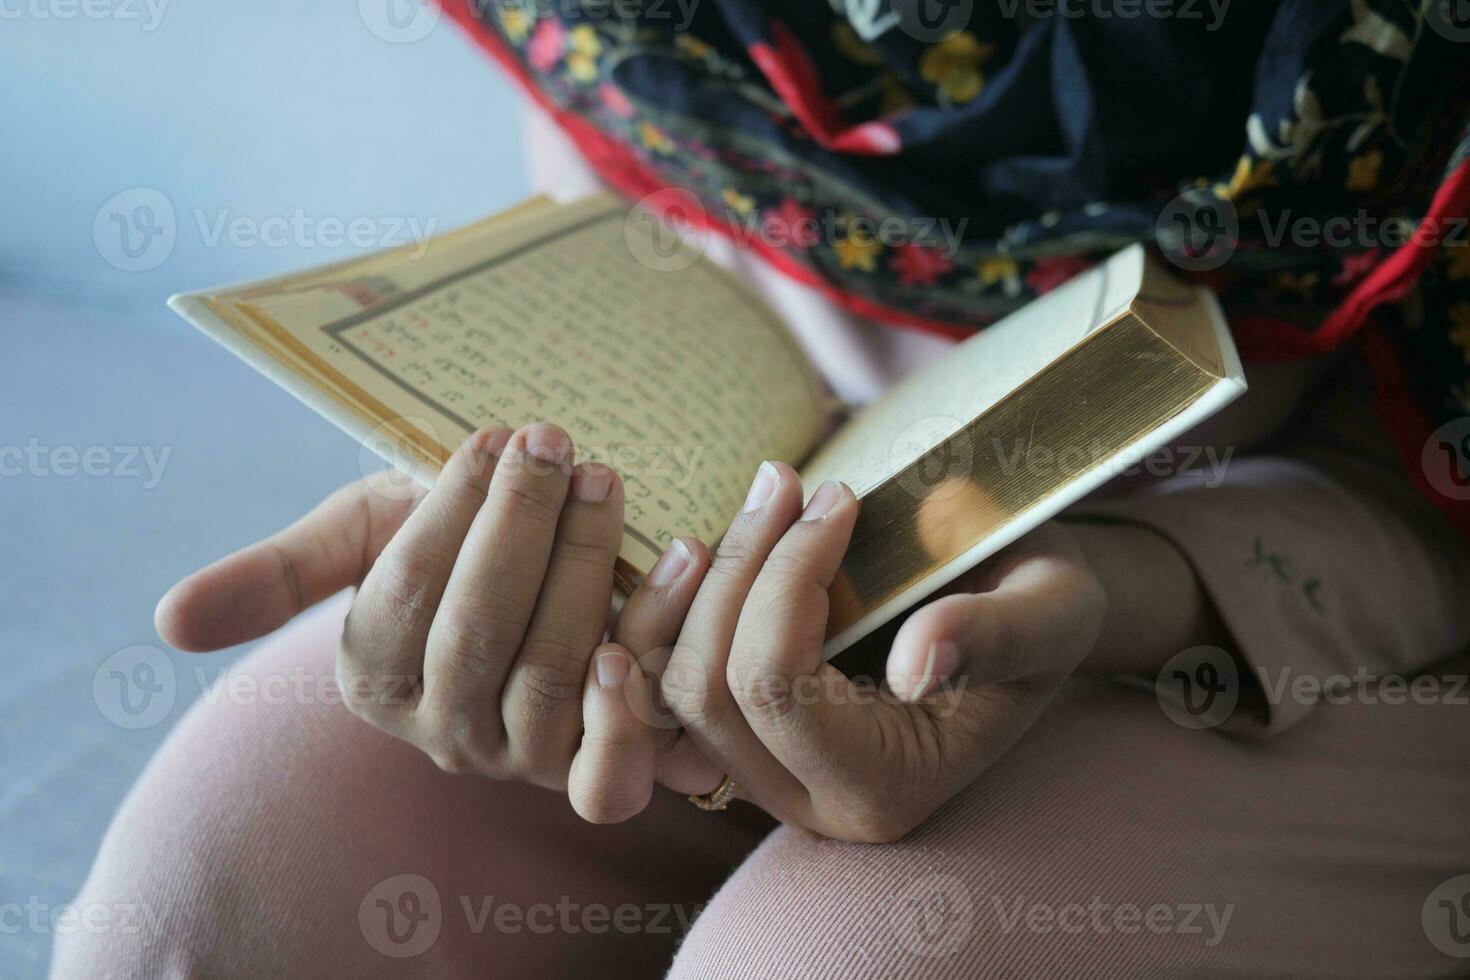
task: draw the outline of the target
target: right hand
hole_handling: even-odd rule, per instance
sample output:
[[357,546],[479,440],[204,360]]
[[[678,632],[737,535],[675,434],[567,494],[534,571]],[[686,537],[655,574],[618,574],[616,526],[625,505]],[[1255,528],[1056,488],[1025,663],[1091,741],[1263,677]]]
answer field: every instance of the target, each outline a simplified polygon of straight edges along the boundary
[[[512,433],[503,427],[483,430],[471,437],[448,461],[432,489],[409,497],[388,490],[393,474],[384,472],[344,487],[295,524],[186,578],[161,599],[155,618],[160,635],[180,650],[209,651],[243,642],[274,630],[308,607],[351,585],[359,586],[345,624],[336,665],[345,703],[367,722],[424,750],[441,768],[564,789],[583,738],[582,692],[597,681],[592,658],[607,629],[614,565],[623,536],[623,487],[613,470],[594,464],[571,465],[575,453],[570,438],[558,427],[539,422]],[[619,615],[612,638],[623,647],[606,648],[598,655],[619,657],[672,646],[710,560],[707,549],[694,538],[674,543]],[[604,783],[597,749],[590,744],[579,764],[578,782]]]

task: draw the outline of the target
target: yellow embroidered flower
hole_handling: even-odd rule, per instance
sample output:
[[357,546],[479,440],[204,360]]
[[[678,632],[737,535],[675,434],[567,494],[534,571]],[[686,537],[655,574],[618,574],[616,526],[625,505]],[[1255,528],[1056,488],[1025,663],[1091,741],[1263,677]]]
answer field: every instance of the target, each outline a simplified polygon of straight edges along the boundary
[[498,15],[503,29],[510,40],[518,44],[524,41],[531,31],[533,20],[518,2],[513,2],[498,9]]
[[879,91],[880,95],[879,116],[885,118],[902,112],[913,106],[914,98],[897,77],[891,73],[886,73],[879,79]]
[[708,44],[686,33],[680,32],[675,37],[675,47],[685,53],[698,58],[703,58],[710,54],[712,49]]
[[1462,241],[1446,242],[1443,251],[1447,267],[1446,274],[1451,281],[1458,281],[1470,278],[1470,243]]
[[1349,190],[1370,191],[1378,184],[1379,172],[1383,159],[1383,154],[1378,148],[1374,148],[1350,160],[1345,188]]
[[929,47],[920,58],[919,66],[922,77],[936,86],[950,102],[959,103],[971,101],[979,95],[984,85],[984,78],[979,68],[994,55],[995,45],[980,42],[968,32],[959,32]]
[[841,267],[845,269],[856,268],[866,272],[873,272],[878,257],[882,250],[882,243],[873,235],[859,230],[855,230],[844,234],[835,241],[833,247]]
[[983,260],[976,265],[976,274],[982,284],[989,285],[996,282],[1009,280],[1018,274],[1019,268],[1015,261],[1007,258],[994,257]]
[[1242,155],[1238,161],[1236,169],[1229,183],[1215,186],[1217,195],[1223,198],[1235,198],[1257,189],[1277,185],[1274,173],[1275,160],[1258,161],[1247,155]]
[[572,29],[568,35],[572,51],[590,58],[595,58],[602,52],[602,44],[594,28],[588,25],[583,24]]
[[1294,293],[1306,300],[1311,299],[1319,278],[1316,273],[1309,273],[1298,275],[1288,272],[1284,272],[1277,275],[1275,284],[1279,293]]
[[602,51],[602,44],[594,28],[584,24],[574,28],[567,34],[570,50],[566,58],[568,72],[577,82],[590,83],[598,77],[597,58]]
[[645,121],[639,125],[640,139],[646,147],[657,153],[668,155],[675,152],[675,146],[663,131],[651,123]]
[[590,83],[598,77],[597,62],[593,59],[583,54],[574,52],[568,55],[566,60],[568,71],[575,80],[582,83]]
[[832,31],[832,39],[835,47],[848,58],[856,63],[867,66],[877,66],[883,64],[883,57],[869,45],[860,39],[849,23],[841,22],[834,24]]
[[727,187],[722,192],[722,198],[731,209],[741,215],[748,215],[755,207],[754,199],[737,191],[734,187]]

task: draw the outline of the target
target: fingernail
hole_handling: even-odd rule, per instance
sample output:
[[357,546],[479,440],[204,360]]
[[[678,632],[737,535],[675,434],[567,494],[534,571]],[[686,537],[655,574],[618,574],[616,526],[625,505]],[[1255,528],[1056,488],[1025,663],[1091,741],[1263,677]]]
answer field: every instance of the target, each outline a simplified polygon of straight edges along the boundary
[[578,467],[573,473],[571,480],[571,489],[574,496],[580,501],[588,503],[601,503],[607,499],[611,491],[613,477],[611,471],[600,465],[590,467]]
[[839,484],[833,481],[825,481],[809,501],[801,516],[802,521],[811,521],[818,520],[826,516],[843,498],[843,489]]
[[692,559],[692,554],[687,546],[679,539],[675,539],[657,561],[647,578],[649,584],[656,587],[666,586],[679,578],[689,566]]
[[629,658],[623,652],[609,651],[596,656],[594,667],[598,684],[602,689],[614,690],[622,687],[628,674],[630,666]]
[[927,650],[911,652],[900,660],[907,660],[908,664],[890,665],[888,672],[889,686],[898,696],[910,700],[918,700],[930,694],[940,679],[951,676],[960,666],[960,653],[957,645],[951,641],[943,640],[931,643]]
[[565,459],[569,448],[569,440],[565,433],[555,426],[543,423],[537,423],[528,430],[525,437],[526,452],[534,458],[547,462],[560,463]]
[[761,507],[770,499],[779,483],[779,473],[773,465],[768,461],[761,464],[751,485],[745,502],[742,508],[742,513],[749,513]]
[[489,433],[480,444],[483,451],[498,457],[503,454],[512,434],[508,429],[498,428]]

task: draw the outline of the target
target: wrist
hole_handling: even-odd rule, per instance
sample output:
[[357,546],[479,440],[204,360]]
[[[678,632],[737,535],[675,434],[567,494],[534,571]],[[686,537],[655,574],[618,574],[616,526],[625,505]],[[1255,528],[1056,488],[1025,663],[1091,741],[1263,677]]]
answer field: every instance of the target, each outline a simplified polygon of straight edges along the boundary
[[1092,649],[1080,666],[1082,671],[1155,674],[1172,655],[1195,645],[1230,646],[1229,633],[1189,559],[1167,536],[1142,525],[1068,518],[1062,521],[1102,583],[1108,600],[1103,626]]

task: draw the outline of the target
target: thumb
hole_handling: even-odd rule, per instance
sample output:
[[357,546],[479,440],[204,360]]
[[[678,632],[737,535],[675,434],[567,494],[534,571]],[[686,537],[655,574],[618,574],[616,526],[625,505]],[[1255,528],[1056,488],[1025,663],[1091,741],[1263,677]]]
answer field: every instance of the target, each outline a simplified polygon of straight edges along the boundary
[[1036,553],[1006,558],[990,591],[949,595],[927,604],[912,614],[896,634],[885,669],[889,687],[902,700],[917,701],[934,692],[941,682],[992,684],[1038,674],[1070,674],[1095,643],[1108,601],[1100,581],[1079,555]]

